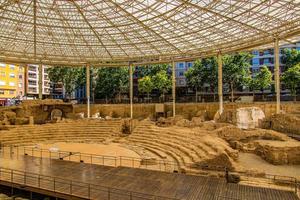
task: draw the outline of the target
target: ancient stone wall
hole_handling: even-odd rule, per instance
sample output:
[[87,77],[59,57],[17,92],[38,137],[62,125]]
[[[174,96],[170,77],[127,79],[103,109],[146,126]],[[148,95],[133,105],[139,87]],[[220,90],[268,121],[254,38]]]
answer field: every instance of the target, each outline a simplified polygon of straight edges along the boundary
[[[215,114],[218,109],[218,102],[214,103],[176,103],[176,114],[181,115],[188,119],[192,119],[192,117],[196,116],[197,112],[201,110],[206,110],[209,119],[213,119]],[[130,116],[130,104],[91,104],[91,114],[99,112],[101,116],[114,115],[117,117],[126,117]],[[224,109],[235,109],[243,107],[253,107],[253,106],[261,108],[264,112],[267,118],[268,117],[275,113],[276,107],[276,103],[271,103],[265,102],[267,103],[228,103],[224,104]],[[150,116],[154,116],[155,112],[155,104],[134,104],[133,108],[134,118],[146,118]],[[296,103],[288,102],[287,103],[283,102],[281,105],[282,110],[287,113],[291,113],[295,110],[300,108],[300,102]],[[85,104],[81,104],[79,105],[75,105],[74,108],[76,113],[83,112],[85,113],[87,109]],[[171,113],[172,109],[172,104],[166,104],[166,111]]]

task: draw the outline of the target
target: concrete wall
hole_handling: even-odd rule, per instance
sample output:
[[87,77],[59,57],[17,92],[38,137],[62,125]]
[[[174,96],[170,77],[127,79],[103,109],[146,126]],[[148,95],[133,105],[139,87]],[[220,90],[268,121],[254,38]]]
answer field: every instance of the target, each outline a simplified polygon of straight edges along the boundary
[[[196,115],[199,110],[206,110],[211,120],[214,116],[218,109],[218,103],[176,103],[176,115],[183,115],[184,117],[189,119]],[[130,104],[91,104],[91,115],[99,111],[101,116],[113,115],[116,117],[130,117]],[[228,103],[224,104],[224,109],[234,109],[242,107],[249,107],[253,106],[260,107],[264,112],[267,117],[275,113],[276,107],[276,103],[269,103]],[[155,110],[155,104],[134,104],[133,110],[134,118],[146,118],[150,116],[154,116]],[[281,104],[281,109],[287,113],[291,113],[295,110],[300,108],[300,102],[295,103],[291,102],[285,102]],[[86,113],[86,105],[82,104],[80,105],[75,105],[74,107],[75,113],[83,112]],[[172,112],[172,104],[166,104],[167,111]]]

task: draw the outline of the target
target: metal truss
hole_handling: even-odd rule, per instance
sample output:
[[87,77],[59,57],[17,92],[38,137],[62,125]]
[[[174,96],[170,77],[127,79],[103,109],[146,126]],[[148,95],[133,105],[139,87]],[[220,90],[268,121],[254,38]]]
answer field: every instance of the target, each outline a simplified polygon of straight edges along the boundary
[[283,42],[292,42],[293,38],[300,35],[300,0],[152,0],[0,0],[0,61],[23,63],[42,63],[52,65],[80,65],[89,64],[95,66],[118,66],[133,63],[139,64],[178,61],[214,55],[218,52],[226,53],[254,48],[273,43],[275,38]]

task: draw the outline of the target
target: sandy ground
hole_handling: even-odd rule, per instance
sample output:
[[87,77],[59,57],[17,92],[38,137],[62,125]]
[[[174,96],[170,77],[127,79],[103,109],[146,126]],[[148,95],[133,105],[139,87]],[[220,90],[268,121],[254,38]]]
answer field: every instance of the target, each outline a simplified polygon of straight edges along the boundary
[[119,157],[121,157],[119,156],[140,158],[140,156],[135,152],[131,150],[121,146],[122,145],[115,143],[107,144],[94,144],[76,143],[72,143],[58,142],[60,143],[48,144],[38,144],[39,147],[43,149],[58,148],[59,151],[79,152],[83,153],[92,154],[102,155]]
[[300,179],[300,165],[273,165],[267,162],[258,156],[254,154],[248,153],[241,153],[240,151],[239,156],[239,164],[246,169],[253,169],[261,171],[263,171],[268,174],[278,175],[285,176],[291,176]]

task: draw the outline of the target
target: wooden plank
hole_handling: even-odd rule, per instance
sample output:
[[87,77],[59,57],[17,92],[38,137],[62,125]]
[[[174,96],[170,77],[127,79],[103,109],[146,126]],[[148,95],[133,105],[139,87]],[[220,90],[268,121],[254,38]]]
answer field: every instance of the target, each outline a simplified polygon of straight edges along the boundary
[[[17,187],[25,187],[31,191],[38,191],[44,194],[46,190],[48,193],[64,195],[72,194],[78,198],[88,197],[89,193],[92,199],[107,199],[109,195],[109,199],[150,199],[154,195],[164,197],[159,199],[174,198],[192,200],[200,199],[207,200],[224,200],[228,199],[251,200],[275,200],[279,199],[284,200],[300,200],[292,192],[241,185],[233,184],[227,184],[224,179],[202,176],[197,176],[148,170],[144,169],[121,167],[112,167],[75,162],[51,159],[47,158],[37,158],[29,156],[21,157],[0,158],[0,168],[6,168],[18,170],[13,176],[13,184]],[[1,170],[0,177],[0,184],[5,183],[9,185],[11,179],[11,175],[8,170]],[[25,181],[24,178],[24,170],[28,176]],[[55,178],[55,192],[53,183]],[[92,184],[89,189],[88,184]]]

